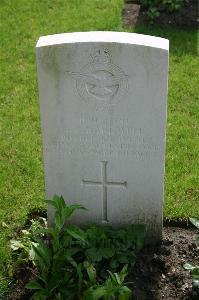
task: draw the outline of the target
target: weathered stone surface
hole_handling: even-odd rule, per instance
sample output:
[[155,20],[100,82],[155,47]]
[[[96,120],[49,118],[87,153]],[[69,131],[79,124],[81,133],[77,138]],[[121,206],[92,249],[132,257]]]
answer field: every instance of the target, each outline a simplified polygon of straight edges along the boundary
[[[163,190],[165,150],[166,107],[167,99],[168,51],[169,44],[168,40],[149,36],[127,33],[105,32],[86,32],[84,33],[71,33],[42,37],[39,40],[36,47],[38,70],[41,115],[46,194],[49,199],[55,194],[62,195],[68,203],[78,203],[84,205],[89,211],[77,213],[70,221],[80,224],[87,224],[91,222],[102,224],[110,223],[115,226],[124,226],[131,223],[146,223],[148,237],[153,242],[161,237],[162,225]],[[49,211],[49,218],[52,219],[52,211]]]
[[123,20],[124,26],[135,26],[137,23],[139,18],[140,12],[140,5],[132,3],[126,3],[123,10]]

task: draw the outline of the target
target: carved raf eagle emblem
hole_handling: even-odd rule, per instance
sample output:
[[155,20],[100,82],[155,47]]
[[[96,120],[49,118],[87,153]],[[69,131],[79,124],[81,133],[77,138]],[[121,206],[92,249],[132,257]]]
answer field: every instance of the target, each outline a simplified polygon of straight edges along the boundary
[[80,97],[87,101],[91,100],[99,102],[100,104],[104,104],[108,105],[115,104],[123,94],[127,91],[128,87],[128,79],[124,72],[117,66],[112,63],[111,57],[108,51],[104,49],[98,49],[94,54],[90,62],[86,65],[81,68],[80,72],[67,72],[75,78],[76,82],[77,91]]

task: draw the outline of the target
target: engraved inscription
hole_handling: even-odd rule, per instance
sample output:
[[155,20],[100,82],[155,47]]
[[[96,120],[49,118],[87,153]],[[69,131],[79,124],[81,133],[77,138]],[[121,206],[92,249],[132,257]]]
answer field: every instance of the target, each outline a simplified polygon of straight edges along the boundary
[[111,57],[107,49],[98,49],[92,57],[91,61],[80,70],[80,72],[76,72],[68,71],[67,73],[71,75],[75,78],[76,82],[77,91],[80,97],[84,99],[87,103],[89,101],[96,102],[96,104],[100,104],[109,105],[117,103],[121,96],[127,91],[128,87],[128,79],[124,72],[117,66],[112,63]]
[[61,136],[57,136],[46,142],[45,150],[48,153],[54,152],[58,154],[60,158],[69,155],[73,155],[75,154],[83,156],[100,156],[102,160],[111,157],[119,158],[120,157],[132,158],[139,161],[154,159],[158,159],[161,157],[162,151],[161,141],[151,137],[144,128],[133,128],[128,118],[121,118],[114,120],[101,120],[96,116],[85,116],[82,114],[80,119],[76,126],[72,128],[65,129]]
[[89,180],[82,179],[82,183],[86,185],[98,185],[102,187],[102,221],[103,223],[107,223],[108,222],[107,203],[107,188],[108,186],[125,187],[127,186],[127,182],[126,181],[122,182],[118,182],[108,181],[107,178],[107,161],[101,161],[101,181],[97,181]]

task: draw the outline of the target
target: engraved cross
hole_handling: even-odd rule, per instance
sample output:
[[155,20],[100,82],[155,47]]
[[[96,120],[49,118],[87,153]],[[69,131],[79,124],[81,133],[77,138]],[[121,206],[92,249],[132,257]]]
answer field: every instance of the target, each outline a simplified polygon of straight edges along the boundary
[[90,185],[98,185],[102,187],[102,203],[103,207],[102,214],[102,220],[105,224],[106,223],[108,222],[107,213],[107,188],[108,186],[125,187],[127,186],[127,182],[126,181],[122,182],[118,182],[108,181],[107,178],[107,161],[101,161],[101,181],[85,180],[84,179],[82,180],[83,184]]

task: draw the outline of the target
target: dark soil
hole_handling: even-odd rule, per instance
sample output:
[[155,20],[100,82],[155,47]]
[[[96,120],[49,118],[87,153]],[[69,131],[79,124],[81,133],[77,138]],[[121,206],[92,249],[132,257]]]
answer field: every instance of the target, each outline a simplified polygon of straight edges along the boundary
[[[199,300],[199,291],[193,290],[192,287],[192,281],[190,273],[183,268],[183,264],[187,262],[195,264],[199,264],[199,248],[196,247],[195,241],[197,230],[188,227],[186,222],[180,224],[183,228],[176,227],[179,222],[171,222],[172,227],[167,226],[163,228],[163,237],[161,245],[152,247],[146,246],[140,254],[138,258],[135,266],[132,270],[128,279],[129,285],[133,292],[133,300],[171,300],[175,299],[184,300]],[[16,277],[16,287],[14,291],[7,299],[12,300],[23,300],[30,299],[30,292],[25,289],[25,285],[32,277],[31,272],[27,266],[27,270],[18,270]],[[168,225],[170,221],[164,222]]]
[[161,245],[154,247],[146,247],[139,256],[136,265],[132,271],[129,279],[132,283],[133,297],[134,300],[158,300],[162,299],[171,300],[169,299],[190,300],[199,299],[199,291],[192,291],[192,280],[189,271],[184,270],[183,264],[188,262],[199,265],[199,248],[196,247],[195,240],[196,231],[191,229],[175,227],[164,227],[163,232],[163,240]]
[[[162,9],[160,11],[160,16],[153,20],[153,25],[171,25],[195,28],[198,28],[199,22],[199,7],[198,0],[191,0],[183,6],[179,11],[169,12],[168,10]],[[125,26],[135,26],[141,24],[149,24],[150,22],[145,9],[141,7],[136,0],[127,0],[123,12],[123,21]]]
[[26,284],[32,280],[34,280],[34,276],[32,274],[32,267],[28,266],[27,265],[27,269],[19,269],[15,275],[15,282],[16,280],[15,286],[13,290],[9,296],[7,296],[6,300],[26,300],[31,299],[32,291],[25,288]]

